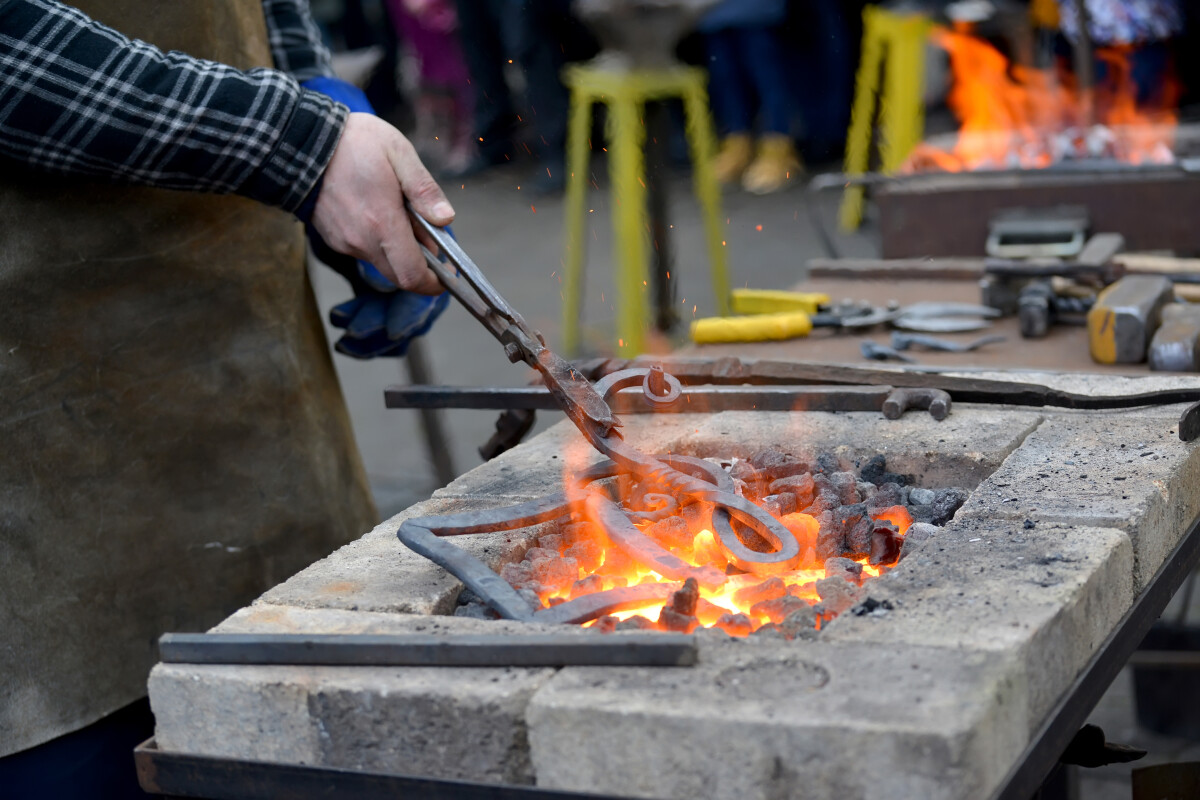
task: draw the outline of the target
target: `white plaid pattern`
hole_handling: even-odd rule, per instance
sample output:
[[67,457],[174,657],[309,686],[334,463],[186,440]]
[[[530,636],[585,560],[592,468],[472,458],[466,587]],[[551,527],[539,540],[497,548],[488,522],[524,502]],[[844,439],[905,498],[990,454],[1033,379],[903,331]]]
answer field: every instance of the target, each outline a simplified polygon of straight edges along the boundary
[[[294,212],[315,184],[333,153],[347,114],[346,108],[319,94],[303,90],[292,76],[270,69],[240,70],[173,52],[165,54],[144,42],[131,40],[54,0],[0,0],[0,156],[52,171],[88,175],[166,188],[240,194]],[[302,70],[301,77],[324,74],[329,62],[303,0],[265,0],[264,9],[280,15],[270,27],[274,54]],[[317,46],[304,56],[300,38]]]

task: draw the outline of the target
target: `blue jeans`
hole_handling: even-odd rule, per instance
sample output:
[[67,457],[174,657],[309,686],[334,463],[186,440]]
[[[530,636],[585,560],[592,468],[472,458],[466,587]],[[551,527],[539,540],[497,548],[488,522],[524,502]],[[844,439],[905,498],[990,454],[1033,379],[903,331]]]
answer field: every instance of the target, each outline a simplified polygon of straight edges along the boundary
[[776,30],[768,27],[739,27],[724,29],[705,34],[712,105],[718,129],[722,134],[747,133],[752,131],[757,116],[762,133],[789,134],[791,125],[792,103],[785,73],[788,68]]

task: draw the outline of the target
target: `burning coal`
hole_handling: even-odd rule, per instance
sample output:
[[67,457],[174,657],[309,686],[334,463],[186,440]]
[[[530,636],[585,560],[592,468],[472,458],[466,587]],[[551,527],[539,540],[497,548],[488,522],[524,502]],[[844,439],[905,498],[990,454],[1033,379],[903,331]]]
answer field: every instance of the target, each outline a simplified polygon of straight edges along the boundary
[[[713,530],[713,506],[703,501],[682,501],[655,480],[624,475],[591,484],[590,492],[603,492],[645,537],[685,565],[672,578],[657,571],[654,558],[610,537],[612,525],[592,517],[599,505],[575,496],[571,514],[563,519],[516,563],[505,565],[500,574],[534,609],[550,608],[589,595],[630,587],[661,587],[663,591],[644,593],[645,600],[591,622],[599,629],[636,628],[689,632],[698,627],[718,628],[735,637],[775,631],[789,638],[811,635],[823,624],[867,599],[863,584],[894,566],[905,553],[905,543],[929,536],[929,525],[944,525],[967,498],[966,490],[911,488],[909,477],[888,472],[882,455],[865,464],[858,475],[841,469],[835,459],[823,456],[815,465],[779,451],[765,451],[748,460],[734,460],[718,465],[732,480],[738,495],[756,504],[785,526],[800,544],[800,558],[774,574],[738,569]],[[732,526],[742,545],[757,553],[771,553],[773,545],[746,525]],[[465,592],[457,614],[489,617],[489,609],[473,593]]]
[[952,145],[943,147],[927,142],[916,147],[902,171],[906,172],[1023,169],[1045,168],[1065,161],[1088,158],[1104,158],[1132,164],[1172,163],[1177,116],[1178,85],[1169,78],[1151,100],[1139,99],[1138,88],[1132,76],[1130,46],[1099,48],[1095,54],[1102,78],[1094,89],[1082,90],[1062,63],[1051,69],[1038,69],[1013,63],[989,42],[971,34],[969,27],[960,26],[953,30],[941,29],[934,34],[934,42],[949,53],[952,82],[947,101],[961,125]]

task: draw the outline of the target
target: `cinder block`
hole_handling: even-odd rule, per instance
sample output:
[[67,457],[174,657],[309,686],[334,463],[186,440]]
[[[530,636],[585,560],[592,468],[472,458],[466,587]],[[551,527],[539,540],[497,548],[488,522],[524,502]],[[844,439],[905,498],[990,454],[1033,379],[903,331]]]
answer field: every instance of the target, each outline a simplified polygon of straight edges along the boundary
[[686,669],[564,669],[537,691],[527,711],[532,758],[539,786],[648,798],[755,800],[802,798],[806,800],[945,800],[986,796],[1023,747],[1025,687],[1014,681],[1013,663],[994,654],[882,644],[766,642],[754,639],[721,641],[705,636],[699,666]]
[[1163,411],[1053,414],[972,494],[956,517],[960,519],[1031,521],[1036,524],[1056,523],[1119,529],[1129,534],[1135,558],[1135,589],[1139,591],[1154,574],[1200,511],[1200,451],[1195,444],[1178,441],[1175,424],[1179,406],[1163,415]]

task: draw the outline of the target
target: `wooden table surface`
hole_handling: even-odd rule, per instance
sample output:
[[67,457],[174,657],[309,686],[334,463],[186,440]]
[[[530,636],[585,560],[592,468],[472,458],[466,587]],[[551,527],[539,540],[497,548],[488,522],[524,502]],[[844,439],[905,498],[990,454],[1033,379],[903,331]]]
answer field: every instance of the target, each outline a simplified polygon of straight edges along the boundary
[[[966,343],[986,334],[1006,335],[1006,341],[989,345],[970,353],[952,353],[913,349],[905,351],[921,365],[940,368],[1015,369],[1055,372],[1083,372],[1120,375],[1151,375],[1147,365],[1105,365],[1094,362],[1090,357],[1085,326],[1055,325],[1045,338],[1037,340],[1022,339],[1016,316],[997,320],[986,330],[930,336]],[[793,360],[868,366],[875,363],[862,356],[859,347],[864,338],[890,346],[891,326],[879,326],[866,331],[844,332],[828,329],[817,329],[808,337],[779,342],[735,344],[689,345],[679,355]],[[828,293],[834,302],[844,298],[868,300],[881,306],[892,300],[905,304],[926,301],[945,301],[980,302],[980,289],[975,281],[881,280],[851,280],[817,279],[793,286],[798,291]]]

